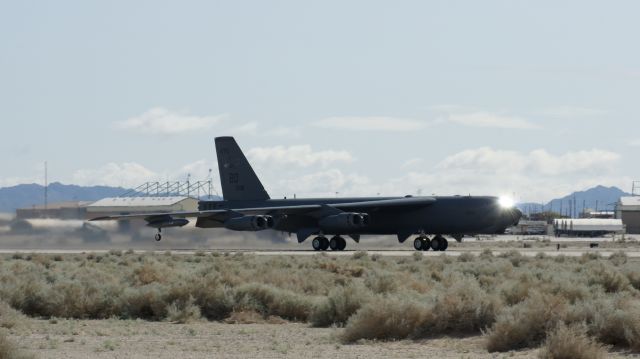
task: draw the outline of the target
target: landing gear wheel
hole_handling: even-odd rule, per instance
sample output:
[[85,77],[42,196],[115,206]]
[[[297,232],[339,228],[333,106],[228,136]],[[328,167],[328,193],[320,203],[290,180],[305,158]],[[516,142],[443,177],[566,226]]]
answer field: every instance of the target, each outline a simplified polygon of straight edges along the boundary
[[341,242],[341,240],[342,238],[338,236],[333,236],[329,242],[329,247],[332,251],[336,251],[340,250]]
[[338,249],[339,251],[343,251],[346,247],[346,240],[344,238],[340,237],[339,238],[339,245]]
[[446,238],[442,237],[441,238],[441,247],[440,251],[446,251],[446,250],[448,247],[448,240]]
[[431,241],[431,248],[435,251],[440,251],[443,246],[441,237],[435,236]]
[[424,251],[428,251],[431,247],[431,241],[428,237],[424,237],[423,242],[423,246],[422,250]]
[[322,241],[323,237],[315,237],[312,242],[312,245],[313,249],[317,251],[322,250]]
[[430,247],[430,241],[428,237],[424,236],[420,236],[414,240],[414,249],[418,250],[419,251],[428,251]]
[[158,232],[155,236],[155,240],[158,241],[160,241],[162,239],[162,235],[159,233]]
[[321,250],[326,251],[329,247],[329,240],[325,237],[321,237]]

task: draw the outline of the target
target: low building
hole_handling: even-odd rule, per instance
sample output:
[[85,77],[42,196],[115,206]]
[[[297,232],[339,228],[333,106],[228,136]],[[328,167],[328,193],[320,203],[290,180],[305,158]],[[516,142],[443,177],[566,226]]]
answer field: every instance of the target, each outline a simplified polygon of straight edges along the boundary
[[101,216],[129,214],[186,211],[197,211],[198,205],[198,201],[196,198],[180,196],[173,196],[171,197],[119,197],[105,198],[88,205],[86,213],[88,218],[92,218]]
[[16,210],[16,219],[20,220],[42,218],[67,219],[86,219],[87,206],[92,202],[82,201],[66,201],[68,202],[49,203],[46,207],[43,205],[37,205],[30,208],[22,208]]
[[625,224],[627,233],[632,234],[640,234],[640,196],[630,196],[626,197],[621,197],[617,205],[616,217],[621,220]]
[[578,219],[574,218],[568,218],[564,219],[554,219],[554,229],[556,237],[564,235],[572,237],[597,237],[612,233],[619,234],[625,233],[625,228],[623,222],[619,219],[582,218]]
[[522,220],[515,226],[510,228],[509,231],[510,234],[519,235],[547,235],[547,223],[548,222],[544,221]]

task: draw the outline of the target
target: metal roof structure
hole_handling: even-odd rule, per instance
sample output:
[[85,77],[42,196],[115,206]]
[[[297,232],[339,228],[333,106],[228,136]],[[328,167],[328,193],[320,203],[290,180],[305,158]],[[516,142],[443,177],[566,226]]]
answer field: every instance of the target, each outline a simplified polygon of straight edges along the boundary
[[168,197],[116,197],[104,198],[93,203],[88,207],[143,207],[172,206],[182,201],[191,198],[184,196],[172,196]]
[[640,196],[629,196],[625,197],[621,197],[620,200],[620,205],[623,206],[636,206],[640,207]]

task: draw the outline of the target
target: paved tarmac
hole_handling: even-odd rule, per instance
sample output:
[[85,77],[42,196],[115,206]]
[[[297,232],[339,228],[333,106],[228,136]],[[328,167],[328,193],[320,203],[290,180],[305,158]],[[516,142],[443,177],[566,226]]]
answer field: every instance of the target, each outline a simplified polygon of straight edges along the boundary
[[[558,256],[562,255],[574,257],[581,256],[586,253],[596,253],[603,257],[607,257],[621,250],[625,252],[628,257],[633,258],[640,258],[640,248],[624,249],[615,249],[567,248],[558,250],[549,248],[529,248],[525,249],[513,248],[503,248],[492,250],[493,255],[499,255],[512,251],[516,251],[524,256],[533,257],[540,253],[549,256]],[[234,254],[235,253],[242,253],[246,255],[267,256],[310,256],[322,253],[332,256],[350,256],[362,250],[331,251],[297,250],[258,250],[236,249],[208,249],[204,250],[186,249],[169,250],[174,254],[181,255],[192,255],[203,252],[208,253],[214,252]],[[108,253],[110,250],[66,249],[0,249],[0,254],[26,253],[59,254]],[[417,252],[426,257],[431,257],[444,255],[451,256],[458,256],[464,253],[469,253],[475,255],[482,253],[485,249],[474,249],[455,249],[442,252],[426,251],[428,252]],[[412,256],[416,251],[403,249],[405,250],[366,250],[369,255],[375,255],[394,257]],[[142,254],[152,252],[158,254],[164,254],[166,250],[155,251],[141,250],[135,250],[134,253]]]

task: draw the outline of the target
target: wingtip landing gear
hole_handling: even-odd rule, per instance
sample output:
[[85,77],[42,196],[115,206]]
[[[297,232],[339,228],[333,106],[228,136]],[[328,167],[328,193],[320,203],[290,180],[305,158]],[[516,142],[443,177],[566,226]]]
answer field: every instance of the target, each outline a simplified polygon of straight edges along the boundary
[[158,228],[158,232],[155,236],[155,239],[156,241],[160,241],[162,239],[161,228]]

